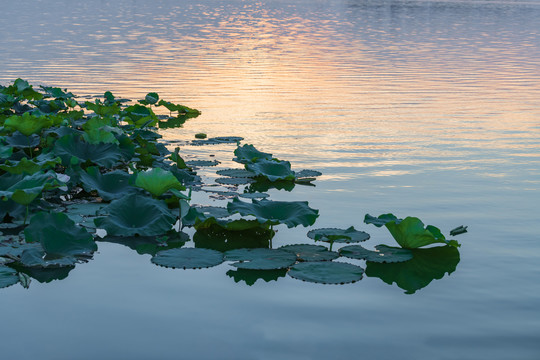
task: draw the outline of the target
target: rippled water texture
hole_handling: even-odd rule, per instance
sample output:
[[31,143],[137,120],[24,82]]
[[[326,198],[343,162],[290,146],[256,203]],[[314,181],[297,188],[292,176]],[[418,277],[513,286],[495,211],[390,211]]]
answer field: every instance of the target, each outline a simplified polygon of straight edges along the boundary
[[[203,1],[3,1],[0,13],[0,83],[5,84],[20,76],[32,83],[65,87],[79,95],[99,95],[108,90],[121,97],[140,99],[149,91],[157,91],[162,98],[200,109],[203,115],[186,123],[183,128],[163,131],[165,141],[185,141],[202,131],[211,136],[236,135],[281,159],[290,160],[297,169],[312,168],[324,172],[314,188],[297,186],[292,192],[272,191],[272,199],[306,200],[321,212],[316,227],[356,227],[371,233],[370,245],[393,242],[384,230],[361,224],[365,213],[415,216],[446,231],[461,224],[470,226],[468,234],[459,236],[461,260],[455,272],[410,295],[371,276],[347,286],[322,286],[285,278],[249,287],[226,276],[227,264],[209,270],[183,271],[160,268],[121,245],[103,244],[92,262],[77,267],[67,279],[46,284],[34,281],[28,290],[18,286],[0,290],[2,357],[21,359],[172,358],[283,359],[349,359],[367,356],[377,359],[540,359],[540,224],[540,1]],[[186,157],[216,158],[229,167],[234,145],[181,148]],[[280,229],[273,245],[307,242],[306,229]]]

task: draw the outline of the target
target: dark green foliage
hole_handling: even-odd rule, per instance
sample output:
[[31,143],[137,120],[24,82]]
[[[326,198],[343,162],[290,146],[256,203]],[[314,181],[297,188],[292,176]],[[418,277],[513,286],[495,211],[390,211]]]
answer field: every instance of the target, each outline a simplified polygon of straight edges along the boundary
[[362,279],[364,271],[361,267],[346,263],[326,261],[320,262],[304,262],[296,264],[290,269],[288,274],[293,278],[309,282],[328,284],[339,284],[352,283]]
[[193,248],[176,248],[174,249],[166,250],[158,252],[151,260],[155,264],[166,267],[175,268],[192,269],[213,267],[220,264],[224,261],[222,253],[218,251],[209,249]]
[[268,270],[281,269],[289,267],[296,262],[296,255],[290,252],[280,250],[261,248],[255,248],[251,249],[238,249],[227,251],[225,254],[225,260],[230,261],[239,261],[232,264],[234,266],[241,269]]
[[370,235],[362,231],[357,230],[352,226],[346,229],[328,228],[324,228],[312,230],[307,233],[307,236],[317,241],[321,241],[333,243],[333,242],[340,243],[353,243],[365,241],[369,239]]
[[390,263],[407,261],[413,258],[411,250],[399,248],[390,247],[383,245],[375,246],[375,251],[368,250],[359,245],[350,245],[341,248],[339,251],[339,255],[355,259],[364,260],[381,263]]
[[333,251],[329,251],[325,246],[305,244],[295,244],[291,245],[286,245],[279,248],[281,250],[287,251],[292,253],[296,255],[298,261],[304,262],[309,261],[330,261],[335,259],[339,257],[338,253]]

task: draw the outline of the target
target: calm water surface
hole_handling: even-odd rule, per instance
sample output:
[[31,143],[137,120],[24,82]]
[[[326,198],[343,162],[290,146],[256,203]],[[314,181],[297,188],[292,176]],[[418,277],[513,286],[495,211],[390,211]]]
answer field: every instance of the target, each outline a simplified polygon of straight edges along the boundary
[[[78,95],[99,95],[108,89],[118,96],[137,99],[154,90],[165,99],[200,109],[203,114],[180,128],[161,132],[170,145],[184,144],[200,131],[212,136],[238,135],[262,150],[291,161],[295,169],[312,168],[324,172],[314,187],[297,186],[292,192],[271,190],[274,200],[306,200],[321,212],[315,227],[354,227],[371,233],[367,246],[394,244],[387,231],[363,224],[364,215],[392,212],[400,217],[415,216],[448,232],[453,226],[469,225],[469,233],[459,236],[461,260],[455,271],[411,295],[372,276],[352,285],[337,286],[310,284],[286,277],[249,286],[226,275],[228,264],[205,270],[182,271],[156,267],[148,259],[121,245],[101,243],[93,261],[76,267],[65,280],[42,284],[34,280],[27,290],[17,285],[0,291],[2,357],[13,359],[348,359],[369,356],[376,359],[540,359],[540,191],[540,1],[362,1],[358,0],[300,1],[59,1],[22,0],[2,3],[0,18],[0,82],[4,85],[18,77],[40,84],[65,87]],[[184,157],[221,160],[220,168],[230,167],[234,145],[198,147],[182,145]],[[279,228],[273,246],[308,242],[305,229]],[[197,195],[197,202],[220,205],[225,202]],[[212,182],[213,171],[200,171]]]

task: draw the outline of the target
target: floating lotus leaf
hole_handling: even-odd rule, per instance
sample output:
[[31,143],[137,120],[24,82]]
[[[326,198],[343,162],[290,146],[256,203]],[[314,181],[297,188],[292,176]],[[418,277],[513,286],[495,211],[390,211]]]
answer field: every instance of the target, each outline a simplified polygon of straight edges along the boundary
[[77,258],[73,256],[68,256],[56,257],[48,258],[44,250],[39,248],[31,248],[23,251],[20,258],[20,264],[28,268],[36,267],[43,268],[49,268],[72,267],[77,263]]
[[53,122],[50,117],[44,116],[37,116],[31,115],[28,111],[21,116],[14,115],[5,120],[4,126],[13,130],[16,130],[26,136],[39,133],[43,128],[47,128],[53,125]]
[[14,148],[30,148],[38,146],[40,142],[40,139],[39,135],[26,136],[19,132],[16,132],[10,136],[5,136],[4,140],[6,144]]
[[217,178],[215,181],[220,184],[227,185],[243,185],[247,184],[252,183],[256,180],[254,180],[250,178],[235,178],[226,177],[222,178]]
[[247,170],[255,173],[257,177],[262,177],[267,179],[272,182],[280,180],[285,181],[293,181],[295,178],[295,173],[291,170],[291,166],[290,162],[273,159],[268,160],[266,159],[257,159],[257,161],[252,163],[247,163],[246,168]]
[[286,245],[279,248],[281,250],[287,251],[292,253],[296,255],[298,261],[306,262],[309,261],[330,261],[335,259],[339,257],[338,253],[333,251],[329,251],[325,246],[318,245],[304,244],[294,244],[292,245]]
[[155,196],[159,196],[161,195],[170,189],[185,190],[185,188],[171,172],[164,170],[160,168],[153,168],[153,169],[146,171],[138,173],[135,181],[135,185],[148,191]]
[[140,195],[136,194],[130,194],[130,195],[114,201],[103,210],[110,214],[106,217],[101,217],[94,220],[95,225],[99,228],[105,229],[108,235],[119,236],[135,236],[133,235],[149,236],[160,235],[165,233],[171,229],[176,220],[167,207],[164,202]]
[[147,254],[154,256],[160,251],[183,247],[182,246],[189,240],[189,236],[185,233],[181,232],[180,233],[172,232],[163,236],[149,236],[119,237],[107,236],[98,240],[102,242],[106,242],[124,245],[134,250],[140,255]]
[[61,159],[58,157],[55,158],[52,154],[41,154],[35,158],[30,161],[27,157],[23,158],[19,161],[8,161],[4,164],[0,165],[0,169],[13,174],[33,174],[41,170],[53,167],[61,163]]
[[269,224],[265,223],[261,223],[256,220],[236,219],[238,220],[222,220],[211,217],[204,220],[196,219],[194,226],[196,230],[207,229],[214,226],[219,226],[225,230],[232,231],[242,231],[252,229],[268,229]]
[[166,267],[188,269],[207,268],[219,265],[224,261],[223,253],[215,250],[199,248],[177,248],[158,252],[151,260],[155,264]]
[[234,161],[245,164],[253,162],[258,160],[265,159],[269,160],[272,159],[272,154],[262,152],[256,149],[253,145],[246,144],[241,147],[239,146],[234,152],[236,158],[233,159]]
[[67,206],[67,212],[70,213],[83,216],[95,216],[99,214],[106,206],[105,204],[97,203],[79,203],[77,204],[72,204]]
[[28,205],[44,191],[59,187],[62,185],[57,179],[56,173],[51,171],[46,173],[37,173],[30,175],[17,175],[5,174],[0,177],[0,188],[6,189],[0,192],[0,199],[5,200],[9,198],[18,203],[24,205]]
[[116,144],[90,144],[84,141],[80,136],[74,135],[66,135],[55,142],[54,151],[56,155],[61,157],[63,165],[67,167],[77,163],[91,162],[97,165],[109,168],[113,166],[124,159],[124,155]]
[[218,226],[212,226],[205,229],[198,229],[193,236],[193,240],[196,248],[205,248],[212,249],[224,252],[230,250],[244,248],[268,248],[271,240],[276,232],[270,229],[264,229],[259,227],[240,231],[230,231]]
[[328,284],[340,284],[353,283],[362,279],[364,271],[361,267],[346,263],[326,261],[320,262],[304,262],[296,264],[289,270],[288,274],[293,278],[309,282]]
[[267,270],[287,268],[296,262],[296,255],[286,251],[273,249],[259,248],[255,248],[251,249],[238,249],[227,251],[225,254],[225,260],[230,261],[240,261],[230,265],[243,269]]
[[455,228],[450,231],[450,235],[453,236],[459,235],[467,232],[467,230],[468,226],[464,226],[462,225],[460,226]]
[[415,217],[407,217],[401,221],[388,221],[385,225],[399,245],[404,248],[412,249],[435,243],[442,243],[456,247],[461,246],[454,240],[446,240],[444,236],[437,227],[430,225],[425,227],[422,221]]
[[220,164],[220,162],[216,160],[192,160],[186,162],[187,166],[192,167],[207,167],[216,166]]
[[401,221],[401,219],[399,219],[394,215],[390,213],[388,214],[383,214],[378,217],[374,217],[368,214],[365,215],[364,223],[368,224],[372,224],[376,226],[377,227],[381,227],[387,223],[391,221]]
[[158,106],[163,106],[167,108],[170,112],[174,112],[176,111],[180,113],[190,114],[195,115],[199,115],[201,111],[194,109],[179,104],[175,104],[167,101],[161,100],[160,99],[157,105]]
[[283,181],[279,180],[279,181],[272,182],[265,178],[258,178],[256,182],[252,183],[244,190],[249,193],[258,192],[262,193],[267,192],[272,189],[283,190],[288,192],[292,191],[295,187],[296,183],[292,181]]
[[226,176],[236,178],[252,178],[256,176],[257,175],[253,172],[243,169],[223,169],[225,170],[220,170],[216,171],[216,174],[222,176]]
[[156,104],[159,100],[159,96],[157,93],[153,92],[150,92],[152,93],[148,93],[145,97],[145,101],[144,99],[145,104],[152,104],[150,105]]
[[249,286],[254,285],[256,281],[260,279],[266,281],[264,282],[276,281],[280,278],[286,276],[287,272],[287,268],[274,270],[263,270],[245,269],[237,268],[239,269],[231,270],[227,271],[226,275],[232,278],[237,283],[243,281]]
[[203,214],[205,218],[213,217],[217,219],[221,218],[228,217],[231,215],[226,208],[222,207],[210,206],[195,206],[195,207],[199,212]]
[[369,239],[370,235],[365,232],[357,230],[352,226],[347,229],[328,228],[324,228],[312,230],[307,233],[308,237],[313,239],[316,241],[321,241],[333,243],[352,243],[365,241]]
[[364,260],[381,263],[390,263],[407,261],[413,258],[411,250],[400,248],[389,247],[384,245],[375,246],[375,251],[368,250],[359,245],[352,245],[343,247],[339,251],[339,255],[355,259]]
[[450,246],[439,246],[425,249],[415,249],[411,250],[413,257],[411,260],[403,262],[386,264],[371,262],[366,262],[366,275],[369,277],[377,277],[389,284],[395,283],[401,288],[405,290],[407,294],[412,294],[431,283],[435,279],[442,279],[446,273],[450,274],[454,272],[460,260],[459,252],[457,248]]
[[83,228],[78,226],[64,213],[51,213],[41,212],[32,217],[29,225],[24,231],[26,242],[40,242],[47,255],[62,256],[68,256],[87,255],[97,250],[97,246],[94,241],[92,236]]
[[302,225],[305,227],[312,225],[318,216],[318,210],[313,209],[308,206],[308,202],[297,202],[273,201],[264,199],[260,200],[253,199],[251,204],[247,203],[235,198],[232,203],[228,203],[227,208],[231,214],[238,213],[244,216],[250,215],[255,216],[260,223],[265,223],[274,225],[282,223],[287,225],[290,228]]
[[67,92],[67,89],[62,90],[61,88],[55,87],[50,87],[40,86],[46,93],[47,94],[57,99],[66,99],[73,98],[74,94],[70,92]]
[[267,198],[271,195],[264,193],[243,193],[238,195],[240,197],[250,199],[262,199]]
[[318,171],[305,169],[298,172],[295,172],[296,179],[297,178],[314,178],[322,175],[322,173]]
[[207,139],[201,140],[193,140],[190,145],[195,145],[199,146],[206,145],[211,145],[226,144],[237,143],[243,140],[243,138],[241,137],[229,136],[231,137],[215,137]]
[[0,265],[0,288],[5,288],[15,284],[19,282],[19,277],[17,271],[9,267]]
[[80,173],[80,178],[83,188],[88,192],[96,190],[101,198],[106,201],[109,201],[120,198],[128,194],[136,192],[138,190],[130,185],[130,180],[133,176],[124,171],[117,170],[102,174],[98,167],[90,167]]

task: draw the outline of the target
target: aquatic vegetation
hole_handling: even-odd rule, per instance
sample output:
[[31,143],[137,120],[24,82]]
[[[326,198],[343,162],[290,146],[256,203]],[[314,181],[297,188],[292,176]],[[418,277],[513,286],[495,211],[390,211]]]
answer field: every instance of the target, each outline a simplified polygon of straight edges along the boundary
[[[438,228],[424,225],[419,219],[410,217],[401,220],[390,213],[374,218],[367,214],[364,222],[386,227],[402,248],[377,245],[374,251],[353,244],[331,252],[332,245],[368,241],[370,235],[351,226],[345,229],[321,228],[307,231],[307,237],[330,245],[294,244],[273,248],[274,228],[284,224],[287,228],[314,226],[320,211],[310,207],[307,201],[276,201],[268,199],[271,191],[292,191],[296,185],[311,185],[321,173],[314,170],[293,171],[290,161],[281,160],[248,144],[240,144],[243,138],[235,136],[206,138],[206,134],[198,133],[190,145],[230,144],[235,146],[234,160],[244,168],[218,169],[214,174],[222,176],[209,185],[198,172],[221,164],[217,159],[183,159],[178,146],[171,152],[160,139],[159,128],[176,127],[201,113],[197,110],[161,99],[158,93],[151,92],[137,102],[117,98],[109,91],[93,101],[78,102],[78,97],[64,89],[43,86],[37,90],[25,80],[17,79],[12,85],[0,88],[0,256],[0,288],[17,284],[28,287],[32,278],[42,283],[65,278],[77,265],[91,260],[100,243],[108,242],[125,245],[140,254],[151,254],[151,263],[168,268],[197,269],[217,266],[230,267],[226,274],[235,281],[252,285],[258,280],[273,281],[286,276],[308,282],[328,284],[347,284],[362,279],[364,268],[344,261],[366,260],[366,274],[397,285],[410,293],[455,270],[460,257],[454,240],[446,240]],[[205,206],[191,203],[195,193],[228,201],[226,206]],[[439,242],[448,245],[440,248],[414,249]],[[468,228],[461,226],[451,231],[452,236],[466,232]],[[196,229],[191,239],[185,231],[186,227]]]

